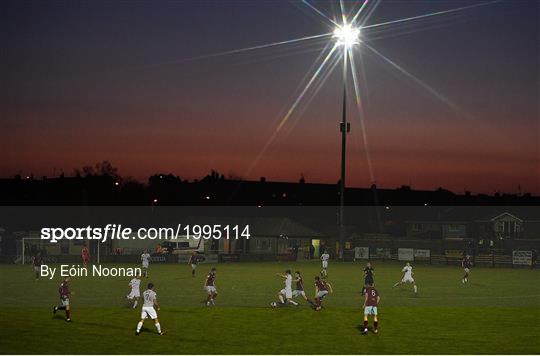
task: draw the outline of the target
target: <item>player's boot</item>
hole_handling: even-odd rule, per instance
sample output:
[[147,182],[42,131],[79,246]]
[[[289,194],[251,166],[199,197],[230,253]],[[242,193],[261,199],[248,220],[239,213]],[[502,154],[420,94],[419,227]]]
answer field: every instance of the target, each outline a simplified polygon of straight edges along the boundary
[[136,331],[135,334],[137,336],[141,335],[140,334],[140,331]]
[[374,333],[377,334],[378,334],[378,329],[374,329]]
[[362,332],[363,335],[367,335],[368,333],[368,328],[364,328]]
[[166,334],[166,331],[162,331],[158,334],[162,336]]

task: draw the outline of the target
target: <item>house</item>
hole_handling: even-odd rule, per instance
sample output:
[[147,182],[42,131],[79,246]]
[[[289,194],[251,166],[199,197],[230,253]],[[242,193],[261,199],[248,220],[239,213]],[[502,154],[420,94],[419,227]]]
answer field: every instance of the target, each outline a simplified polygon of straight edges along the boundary
[[494,216],[477,220],[476,222],[479,226],[479,238],[503,240],[501,239],[527,239],[540,238],[540,210],[537,217],[526,214],[511,213],[506,211]]
[[540,209],[533,207],[455,207],[435,212],[426,212],[426,214],[418,214],[418,218],[406,221],[406,237],[411,238],[421,239],[426,238],[437,239],[465,238],[484,241],[501,240],[540,239]]

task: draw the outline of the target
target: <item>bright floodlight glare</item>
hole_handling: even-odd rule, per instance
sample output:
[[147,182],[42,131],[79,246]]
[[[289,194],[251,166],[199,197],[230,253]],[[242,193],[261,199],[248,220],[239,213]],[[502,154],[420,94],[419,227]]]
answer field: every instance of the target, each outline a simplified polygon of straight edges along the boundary
[[337,44],[346,47],[350,47],[354,45],[359,43],[360,28],[351,26],[350,24],[345,24],[338,27],[334,30],[334,35],[333,37],[337,39]]

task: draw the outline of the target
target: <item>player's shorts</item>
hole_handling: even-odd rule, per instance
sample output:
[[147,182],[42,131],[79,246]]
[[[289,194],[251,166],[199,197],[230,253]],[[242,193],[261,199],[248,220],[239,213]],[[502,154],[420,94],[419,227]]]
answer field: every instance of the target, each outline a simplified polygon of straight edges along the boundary
[[464,270],[467,274],[471,271],[470,270],[469,268],[464,268]]
[[132,290],[128,295],[127,297],[128,299],[139,298],[140,296],[140,291],[138,290]]
[[364,309],[364,315],[377,315],[378,311],[377,310],[377,306],[366,306]]
[[286,290],[285,288],[280,291],[280,294],[284,295],[287,299],[291,299],[293,296],[292,290],[288,288]]
[[217,290],[215,286],[205,286],[205,289],[209,295],[213,294],[217,294]]
[[328,261],[322,261],[322,268],[326,268],[324,269],[328,268]]
[[142,262],[142,267],[147,269],[149,267],[149,263],[147,262]]
[[66,299],[61,299],[61,305],[64,306],[68,306],[70,305],[69,298],[64,298]]
[[194,269],[196,269],[197,265],[198,264],[191,264],[191,268]]
[[322,299],[329,293],[327,290],[322,290],[318,292],[316,296],[317,298]]
[[154,320],[155,319],[157,319],[157,313],[154,307],[142,307],[141,315],[141,319],[145,319],[149,317]]
[[410,282],[408,283],[413,283],[415,282],[412,276],[405,276],[404,278],[403,276],[402,283],[403,283]]
[[295,297],[301,296],[305,297],[306,296],[304,290],[294,290],[292,294],[294,298]]

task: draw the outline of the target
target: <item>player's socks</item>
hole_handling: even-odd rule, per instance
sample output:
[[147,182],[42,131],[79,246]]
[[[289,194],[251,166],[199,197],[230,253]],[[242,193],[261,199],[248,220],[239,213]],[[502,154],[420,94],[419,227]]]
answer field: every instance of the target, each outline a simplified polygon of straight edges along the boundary
[[133,308],[137,308],[136,307],[138,304],[138,300],[135,300],[134,305],[133,303]]
[[368,330],[368,320],[365,319],[363,322],[363,325],[362,334],[367,334]]
[[374,330],[378,330],[378,321],[374,321]]
[[143,323],[141,320],[137,325],[136,332],[139,333],[140,333],[140,331],[143,325]]
[[414,292],[417,293],[417,287],[418,286],[414,285]]
[[57,314],[56,313],[58,309],[55,305],[53,308],[53,314]]
[[295,306],[296,306],[300,305],[296,302],[292,300],[289,300],[289,303]]
[[284,302],[284,299],[282,295],[279,295],[278,297],[282,305],[283,303],[284,305],[285,300]]
[[155,326],[159,334],[160,333],[161,335],[161,330],[160,323],[156,323]]
[[397,287],[399,285],[399,281],[398,283],[394,284],[393,287]]
[[66,309],[65,313],[66,311],[66,317],[69,322],[71,320],[70,315],[70,310]]

